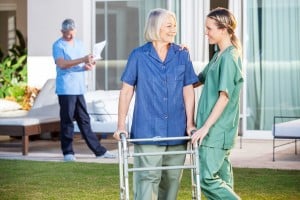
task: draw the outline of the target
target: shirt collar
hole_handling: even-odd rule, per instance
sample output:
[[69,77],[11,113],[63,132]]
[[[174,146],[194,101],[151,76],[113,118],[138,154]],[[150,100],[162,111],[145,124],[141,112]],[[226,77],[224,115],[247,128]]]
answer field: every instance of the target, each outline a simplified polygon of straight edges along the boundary
[[[167,63],[173,59],[178,52],[179,52],[181,47],[180,46],[173,43],[171,43],[168,51],[167,56],[164,62],[165,63]],[[145,44],[143,48],[144,53],[148,54],[150,56],[160,62],[161,62],[160,58],[158,57],[157,53],[154,48],[152,42],[149,42]]]

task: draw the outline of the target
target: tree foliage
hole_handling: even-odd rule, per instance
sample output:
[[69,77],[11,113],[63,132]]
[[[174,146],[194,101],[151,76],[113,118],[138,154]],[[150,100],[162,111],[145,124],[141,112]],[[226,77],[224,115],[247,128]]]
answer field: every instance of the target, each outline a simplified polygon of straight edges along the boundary
[[26,87],[27,83],[27,49],[25,40],[22,34],[19,30],[16,30],[17,41],[9,50],[7,56],[0,48],[0,98],[6,98],[8,97],[14,99],[18,102],[22,102]]

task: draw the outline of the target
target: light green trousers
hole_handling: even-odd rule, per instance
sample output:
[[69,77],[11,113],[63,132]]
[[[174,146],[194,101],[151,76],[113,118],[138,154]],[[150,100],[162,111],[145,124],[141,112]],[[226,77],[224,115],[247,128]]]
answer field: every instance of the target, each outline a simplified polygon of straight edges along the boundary
[[233,190],[233,179],[232,166],[230,162],[229,157],[230,151],[221,149],[203,146],[200,146],[199,154],[200,158],[200,179],[201,189],[207,199],[212,200],[235,200],[240,198]]
[[[134,200],[176,200],[180,184],[182,174],[182,170],[180,169],[178,170],[158,170],[135,172],[133,174]],[[143,156],[134,158],[134,167],[154,167],[178,165],[184,165],[186,155],[184,154],[182,155],[172,155],[150,156]],[[134,147],[134,153],[156,152],[177,151],[181,151],[186,150],[186,145],[165,146],[149,145],[139,145],[135,144]]]

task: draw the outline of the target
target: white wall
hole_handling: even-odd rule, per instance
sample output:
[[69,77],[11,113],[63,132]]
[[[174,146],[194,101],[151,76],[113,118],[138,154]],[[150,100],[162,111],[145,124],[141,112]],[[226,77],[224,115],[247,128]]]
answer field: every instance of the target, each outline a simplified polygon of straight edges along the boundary
[[77,29],[77,33],[76,37],[82,40],[89,50],[91,47],[91,8],[92,0],[28,0],[28,16],[27,20],[28,24],[28,81],[29,86],[41,87],[47,79],[56,77],[55,65],[52,56],[52,43],[62,36],[60,30],[62,21],[66,18],[74,18]]

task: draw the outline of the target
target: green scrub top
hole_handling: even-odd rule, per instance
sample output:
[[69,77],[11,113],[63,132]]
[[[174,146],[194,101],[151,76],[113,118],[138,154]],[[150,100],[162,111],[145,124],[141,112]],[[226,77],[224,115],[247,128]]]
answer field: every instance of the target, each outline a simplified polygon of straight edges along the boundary
[[203,140],[201,145],[224,149],[230,149],[233,147],[235,138],[237,135],[239,119],[240,90],[241,90],[243,81],[242,66],[241,60],[235,47],[231,46],[224,50],[222,54],[218,56],[218,52],[216,52],[208,64],[199,75],[199,81],[204,84],[201,96],[199,100],[196,122],[198,129],[201,128],[209,116],[219,97],[219,92],[222,91],[226,92],[229,98],[229,102],[220,117],[210,129],[209,132]]

